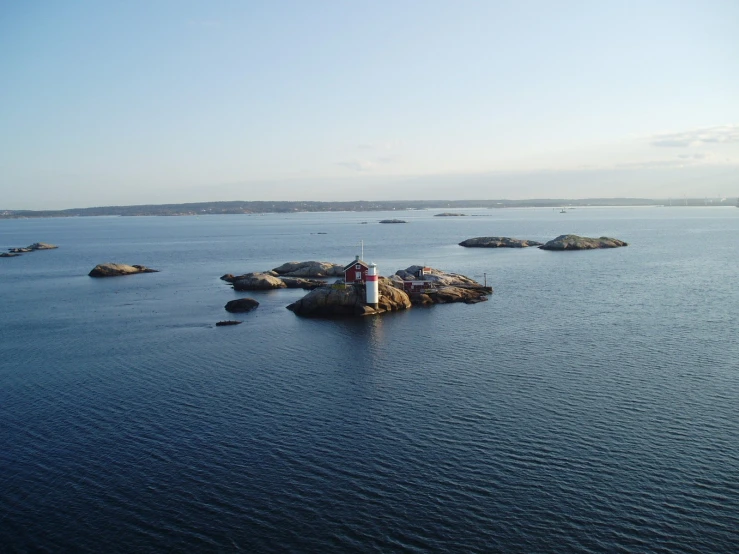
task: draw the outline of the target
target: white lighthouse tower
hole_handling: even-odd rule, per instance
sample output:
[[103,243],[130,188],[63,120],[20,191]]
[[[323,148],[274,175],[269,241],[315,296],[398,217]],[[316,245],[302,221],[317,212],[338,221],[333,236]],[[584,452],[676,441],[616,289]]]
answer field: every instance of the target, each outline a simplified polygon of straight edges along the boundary
[[379,298],[378,276],[376,264],[373,262],[369,264],[369,268],[366,274],[366,304],[376,309],[378,308]]

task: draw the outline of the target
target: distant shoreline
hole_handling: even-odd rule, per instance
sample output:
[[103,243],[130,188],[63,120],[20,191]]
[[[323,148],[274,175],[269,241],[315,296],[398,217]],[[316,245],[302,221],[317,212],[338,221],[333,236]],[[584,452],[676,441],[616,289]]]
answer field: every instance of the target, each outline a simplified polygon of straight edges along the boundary
[[671,199],[615,198],[593,198],[589,199],[540,199],[518,200],[476,200],[454,201],[450,200],[366,201],[326,202],[276,201],[236,201],[96,207],[55,210],[0,210],[0,219],[108,216],[180,216],[328,212],[371,212],[384,211],[469,209],[542,208],[615,207],[637,207],[660,206],[677,208],[703,206],[708,207],[737,206],[737,198],[715,198],[710,200],[701,198]]

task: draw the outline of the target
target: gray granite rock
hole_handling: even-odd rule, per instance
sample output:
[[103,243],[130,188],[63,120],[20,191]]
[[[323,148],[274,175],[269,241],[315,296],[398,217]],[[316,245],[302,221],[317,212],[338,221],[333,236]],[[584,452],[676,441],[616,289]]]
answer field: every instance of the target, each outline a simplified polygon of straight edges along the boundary
[[225,310],[232,313],[242,313],[249,312],[255,309],[259,306],[259,302],[251,298],[240,298],[228,302],[225,306]]
[[272,276],[266,273],[255,272],[242,275],[235,277],[232,282],[235,290],[267,290],[283,288],[287,288],[287,286],[280,278]]
[[343,276],[343,266],[336,263],[316,261],[306,261],[302,262],[289,262],[271,270],[280,276],[301,277],[336,277]]
[[460,246],[468,247],[487,248],[521,248],[533,246],[540,246],[542,243],[535,241],[523,239],[518,239],[506,237],[491,236],[493,237],[479,237],[467,239],[459,243]]
[[158,270],[153,269],[140,265],[130,265],[114,263],[98,264],[88,275],[92,277],[108,277],[129,275],[143,273],[149,273],[158,272]]
[[591,238],[568,234],[569,235],[561,235],[554,239],[539,247],[539,249],[560,251],[563,250],[581,250],[592,249],[613,248],[627,246],[627,243],[621,240],[607,237]]
[[302,298],[287,307],[297,315],[311,317],[354,316],[373,315],[411,308],[411,303],[407,294],[403,291],[393,287],[388,279],[380,278],[378,284],[380,297],[377,309],[365,304],[366,292],[364,286],[340,283],[315,289]]

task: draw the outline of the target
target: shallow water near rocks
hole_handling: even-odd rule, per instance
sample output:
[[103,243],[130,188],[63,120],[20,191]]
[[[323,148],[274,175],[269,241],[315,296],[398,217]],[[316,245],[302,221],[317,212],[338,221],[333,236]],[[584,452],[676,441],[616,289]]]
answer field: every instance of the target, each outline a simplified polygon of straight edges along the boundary
[[[0,249],[47,241],[60,247],[0,260],[0,541],[6,551],[123,552],[177,550],[221,551],[578,552],[628,551],[731,552],[739,542],[739,263],[739,210],[732,208],[591,208],[562,213],[545,209],[464,210],[481,217],[434,218],[435,211],[182,217],[86,218],[0,221]],[[300,319],[284,308],[306,291],[234,292],[219,276],[273,268],[289,260],[352,261],[362,239],[366,261],[376,261],[383,276],[416,263],[465,274],[495,288],[487,303],[432,306],[372,318],[329,320]],[[566,233],[620,238],[630,244],[624,249],[549,253],[538,249],[464,249],[456,243],[476,236],[507,236],[543,242]],[[108,279],[87,277],[93,266],[107,261],[145,265],[161,272]],[[223,305],[244,295],[257,299],[260,307],[238,317],[244,324],[215,328],[215,322],[230,318]],[[408,220],[406,225],[379,225],[379,219]]]

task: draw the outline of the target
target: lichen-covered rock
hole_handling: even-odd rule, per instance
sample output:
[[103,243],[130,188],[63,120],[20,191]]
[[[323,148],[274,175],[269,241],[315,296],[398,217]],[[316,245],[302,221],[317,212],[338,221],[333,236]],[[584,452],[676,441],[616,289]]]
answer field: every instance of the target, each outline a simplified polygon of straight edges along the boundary
[[430,305],[434,304],[434,302],[430,295],[423,293],[413,293],[409,295],[411,302],[414,306],[421,305]]
[[384,277],[380,277],[378,280],[379,301],[378,306],[381,310],[388,311],[395,311],[407,309],[412,306],[409,296],[406,292],[397,288],[393,285],[392,281]]
[[312,279],[308,279],[296,277],[284,277],[279,277],[285,284],[287,288],[301,288],[307,290],[312,290],[319,287],[324,286],[326,283],[323,281]]
[[[446,272],[432,268],[426,268],[426,273],[423,279],[430,282],[437,286],[459,286],[482,287],[482,285],[476,281],[463,275]],[[405,281],[411,281],[419,279],[418,273],[424,266],[414,265],[402,270],[398,270],[395,274]]]
[[264,273],[254,272],[256,273],[249,273],[235,277],[232,283],[235,290],[267,290],[283,288],[287,288],[287,286],[280,278]]
[[113,263],[98,264],[88,275],[92,277],[108,277],[129,275],[143,273],[149,273],[158,272],[158,270],[153,269],[140,265],[132,265]]
[[590,249],[613,248],[627,246],[627,243],[618,239],[606,237],[595,238],[576,236],[578,235],[561,235],[538,248],[548,250],[581,250]]
[[518,239],[507,237],[502,237],[494,236],[492,237],[479,237],[467,239],[459,243],[460,246],[468,247],[489,248],[522,248],[542,245],[542,243],[535,241],[523,239]]
[[336,277],[343,276],[343,266],[341,265],[328,262],[312,261],[306,261],[302,262],[289,262],[271,270],[280,276],[301,277]]
[[11,253],[25,253],[34,251],[39,250],[47,250],[59,248],[55,245],[44,243],[38,242],[30,245],[26,247],[10,248],[9,251]]
[[374,315],[392,311],[407,309],[411,307],[410,299],[406,293],[390,285],[387,279],[382,278],[377,282],[380,296],[377,309],[366,305],[366,292],[363,285],[346,285],[341,283],[314,289],[305,296],[287,307],[297,315],[311,317],[353,316]]
[[428,295],[434,303],[439,304],[461,302],[470,304],[487,301],[488,292],[481,288],[466,288],[450,286],[439,287],[433,294]]
[[404,290],[404,279],[398,274],[393,274],[389,279],[391,285],[402,290]]
[[225,306],[225,310],[232,313],[242,313],[249,312],[255,309],[259,306],[259,302],[251,298],[240,298],[228,302]]

